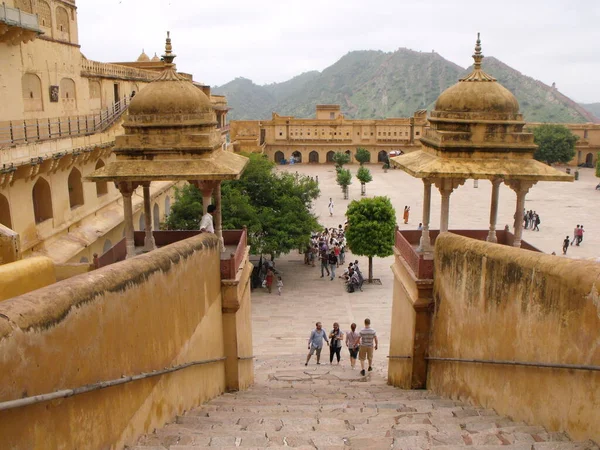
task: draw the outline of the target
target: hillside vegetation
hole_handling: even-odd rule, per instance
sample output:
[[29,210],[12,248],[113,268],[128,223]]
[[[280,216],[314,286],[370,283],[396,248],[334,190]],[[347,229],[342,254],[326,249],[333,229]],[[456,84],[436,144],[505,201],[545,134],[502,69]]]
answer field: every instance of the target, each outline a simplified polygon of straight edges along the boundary
[[[471,70],[459,66],[435,53],[424,53],[402,48],[394,52],[370,51],[354,51],[347,54],[335,63],[321,72],[313,71],[304,73],[284,82],[260,86],[245,78],[238,78],[213,90],[217,94],[226,95],[232,110],[229,117],[233,120],[271,119],[272,112],[299,117],[314,117],[316,104],[339,104],[347,118],[378,118],[411,116],[417,109],[431,109],[437,97],[446,89]],[[588,122],[594,119],[592,114],[551,87],[524,75],[493,57],[486,57],[483,62],[483,68],[516,95],[526,120],[538,122]]]

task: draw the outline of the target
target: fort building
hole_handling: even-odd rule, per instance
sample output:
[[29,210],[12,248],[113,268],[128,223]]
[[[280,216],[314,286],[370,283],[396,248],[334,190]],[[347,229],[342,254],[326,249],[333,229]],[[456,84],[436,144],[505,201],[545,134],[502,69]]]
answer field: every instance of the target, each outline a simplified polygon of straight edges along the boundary
[[[150,58],[144,53],[136,60],[129,62],[105,63],[89,60],[82,54],[78,37],[77,8],[74,0],[7,0],[0,8],[0,58],[3,62],[0,92],[0,224],[13,232],[9,238],[3,232],[2,241],[10,241],[12,250],[5,252],[0,264],[16,258],[32,256],[48,256],[58,263],[91,263],[95,254],[102,255],[124,238],[123,210],[118,189],[111,182],[85,183],[84,177],[116,160],[113,149],[116,137],[123,134],[122,122],[131,98],[139,93],[162,72],[165,64],[159,57]],[[157,181],[150,190],[154,230],[159,228],[173,201],[173,187],[176,181]],[[228,139],[227,104],[225,97],[211,95],[209,86],[195,81],[194,87],[206,94],[213,108],[221,144],[225,147]],[[140,187],[132,195],[133,216],[136,230],[144,230],[146,221],[142,208],[144,188]],[[191,74],[179,74],[191,81]]]
[[283,116],[273,113],[272,119],[267,121],[232,121],[231,126],[231,141],[236,152],[262,152],[272,161],[280,163],[284,160],[289,161],[293,156],[296,162],[309,163],[329,163],[336,152],[345,152],[353,155],[357,147],[363,147],[371,153],[371,162],[384,162],[391,151],[411,152],[419,148],[419,141],[427,125],[426,110],[417,111],[411,118],[392,118],[372,120],[346,119],[340,110],[339,105],[317,105],[315,118],[297,118],[290,116]]

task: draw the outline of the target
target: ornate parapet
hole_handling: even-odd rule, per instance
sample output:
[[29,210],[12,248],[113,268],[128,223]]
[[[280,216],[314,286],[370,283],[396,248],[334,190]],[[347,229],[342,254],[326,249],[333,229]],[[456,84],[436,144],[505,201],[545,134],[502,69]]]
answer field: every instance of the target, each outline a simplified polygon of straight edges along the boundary
[[151,82],[160,75],[160,72],[135,68],[114,64],[104,63],[83,59],[82,62],[81,75],[84,77],[92,77],[127,80],[133,80]]

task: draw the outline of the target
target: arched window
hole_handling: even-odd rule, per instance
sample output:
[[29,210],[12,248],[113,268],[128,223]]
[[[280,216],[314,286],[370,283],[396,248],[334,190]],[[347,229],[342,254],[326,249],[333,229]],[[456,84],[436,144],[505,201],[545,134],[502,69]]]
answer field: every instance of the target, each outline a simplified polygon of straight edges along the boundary
[[69,200],[71,209],[75,208],[84,204],[84,200],[82,180],[81,173],[77,168],[73,168],[70,173],[68,178],[68,182]]
[[[103,181],[99,181],[101,182],[96,182],[96,186],[97,196],[99,197],[108,193],[108,186],[107,182]],[[105,163],[100,159],[96,162],[95,170],[97,170],[105,166]]]
[[139,231],[145,231],[145,214],[143,213],[140,214],[139,223]]
[[319,161],[319,155],[317,151],[311,151],[309,154],[309,162],[312,163],[318,163]]
[[296,163],[301,163],[302,161],[302,156],[301,152],[297,151],[296,151],[292,153],[292,157],[294,158]]
[[25,73],[22,77],[22,93],[24,104],[24,111],[43,111],[42,90],[41,80],[38,75],[31,73]]
[[160,212],[159,207],[157,203],[155,203],[153,209],[153,229],[155,230],[159,230],[160,228]]
[[39,25],[42,27],[50,29],[52,28],[52,21],[51,10],[49,5],[46,1],[42,0],[38,0],[36,8],[37,12]]
[[106,239],[103,246],[103,254],[110,250],[113,246],[111,241],[108,239]]
[[278,164],[280,164],[285,158],[284,153],[280,151],[276,151],[274,155],[274,161]]
[[332,163],[335,153],[334,151],[329,151],[326,156],[326,160],[328,163]]
[[169,196],[166,196],[165,201],[165,214],[166,216],[170,214],[171,206],[171,201]]
[[33,13],[32,4],[31,0],[15,0],[15,7],[25,12],[29,13]]
[[8,199],[0,193],[0,224],[4,225],[5,227],[12,228],[12,224]]
[[69,16],[67,10],[61,6],[56,7],[56,29],[58,33],[58,38],[65,40],[70,41],[70,31]]
[[593,155],[591,152],[586,155],[586,167],[593,167]]
[[32,191],[33,206],[34,210],[35,222],[40,223],[53,217],[51,192],[49,183],[45,179],[40,177],[35,184]]
[[76,90],[75,83],[72,79],[68,78],[63,78],[60,82],[60,95],[61,99],[66,100],[76,100]]
[[89,95],[90,99],[101,99],[101,84],[99,81],[95,80],[89,80]]

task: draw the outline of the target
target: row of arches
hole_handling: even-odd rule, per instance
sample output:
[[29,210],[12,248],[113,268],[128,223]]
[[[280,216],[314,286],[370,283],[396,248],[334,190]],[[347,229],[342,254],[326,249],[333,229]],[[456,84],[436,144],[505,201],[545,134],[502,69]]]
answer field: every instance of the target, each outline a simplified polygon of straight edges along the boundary
[[[318,151],[314,150],[308,153],[308,163],[320,163],[320,155]],[[278,165],[288,160],[283,151],[276,151],[274,155],[274,160]],[[295,151],[291,153],[290,158],[294,158],[294,163],[302,163],[304,158],[303,153],[299,151]],[[388,153],[384,150],[380,150],[377,155],[377,162],[385,162],[388,158]],[[332,151],[326,153],[324,162],[329,163],[333,163],[333,158],[336,152]],[[351,154],[351,150],[346,150],[345,153],[347,154]],[[370,160],[366,162],[371,162]]]
[[[155,203],[153,207],[152,216],[152,224],[153,230],[160,230],[160,209],[158,203]],[[165,217],[170,214],[171,206],[171,200],[168,194],[165,198],[164,213]],[[139,219],[139,231],[145,231],[145,216],[144,212],[142,212]]]
[[[22,95],[24,103],[24,107],[25,111],[44,111],[42,80],[36,73],[25,73],[22,77]],[[61,78],[59,85],[59,98],[54,99],[50,99],[57,102],[60,98],[63,102],[75,103],[77,98],[76,87],[74,80],[70,78]]]
[[[52,194],[50,184],[44,177],[39,177],[32,189],[32,202],[35,222],[37,224],[53,218],[53,207]],[[78,168],[72,168],[67,180],[69,203],[71,209],[84,205],[85,202],[82,175]],[[9,228],[13,227],[9,204],[7,197],[0,193],[0,224]],[[108,193],[108,182],[99,182],[95,184],[97,197],[100,197]],[[95,171],[106,165],[102,160],[98,160],[95,166]]]

